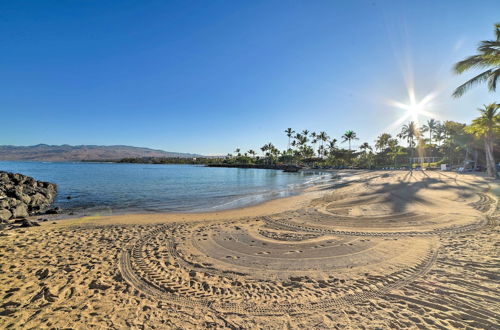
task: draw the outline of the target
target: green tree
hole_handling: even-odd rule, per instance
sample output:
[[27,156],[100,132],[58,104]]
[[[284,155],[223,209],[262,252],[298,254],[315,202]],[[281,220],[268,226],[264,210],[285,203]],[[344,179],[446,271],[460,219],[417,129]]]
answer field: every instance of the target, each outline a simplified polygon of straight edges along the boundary
[[[408,142],[410,150],[411,150],[411,158],[415,157],[414,156],[414,150],[415,144],[414,140],[419,137],[419,131],[418,127],[415,122],[412,121],[407,124],[403,125],[401,132],[397,136],[403,139],[404,139]],[[411,164],[410,162],[410,166],[411,168]]]
[[261,150],[267,158],[269,162],[270,159],[271,163],[272,163],[276,154],[278,150],[270,141],[268,144],[266,144],[260,148]]
[[423,125],[422,130],[424,132],[429,132],[429,144],[432,144],[432,137],[438,125],[438,122],[431,118],[432,119],[428,119],[425,125]]
[[290,149],[290,143],[292,135],[296,132],[295,131],[291,129],[293,128],[287,128],[285,131],[286,134],[288,138],[288,148],[286,149]]
[[311,142],[313,146],[313,150],[317,149],[316,148],[316,145],[318,141],[317,134],[316,132],[311,132],[310,135],[311,138]]
[[321,144],[318,148],[318,156],[322,158],[326,155],[326,150],[324,146],[322,145]]
[[474,135],[484,140],[484,145],[486,157],[487,171],[490,176],[497,178],[498,174],[496,168],[496,162],[495,162],[493,149],[495,140],[498,136],[500,132],[500,114],[497,113],[500,106],[500,104],[494,103],[485,106],[481,109],[477,109],[481,112],[481,116],[473,120],[471,125],[465,128],[466,132]]
[[440,149],[442,153],[448,157],[448,161],[451,165],[455,164],[460,163],[463,147],[463,145],[460,141],[462,137],[466,133],[464,132],[465,124],[453,121],[447,120],[443,124],[444,139]]
[[372,147],[366,142],[365,142],[359,147],[362,151],[362,157],[364,161],[368,163],[368,166],[370,169],[371,165],[371,159],[373,155],[372,151]]
[[435,129],[434,130],[434,134],[433,136],[434,140],[439,144],[437,145],[441,145],[442,141],[446,138],[444,125],[442,125],[439,121],[438,123]]
[[347,140],[349,143],[349,151],[351,151],[351,141],[354,140],[359,140],[355,132],[351,130],[349,130],[345,132],[343,136],[342,135],[343,141],[341,142],[345,143]]
[[328,153],[330,157],[332,157],[337,148],[336,143],[337,143],[337,139],[334,138],[328,142]]
[[454,91],[453,96],[457,98],[461,96],[474,85],[487,81],[488,89],[491,91],[495,91],[497,82],[500,76],[500,23],[496,23],[494,32],[497,40],[481,41],[477,49],[478,53],[459,62],[454,66],[454,70],[457,74],[461,74],[466,71],[472,69],[488,69],[472,78],[460,86]]
[[325,131],[321,131],[318,136],[319,140],[323,143],[322,144],[328,141],[329,137]]
[[264,144],[266,145],[263,145],[260,149],[262,152],[264,156],[265,156],[267,152],[269,149],[268,144]]
[[371,152],[372,148],[368,143],[369,142],[364,142],[359,148],[364,152],[362,153],[367,153],[367,150],[370,150]]
[[391,135],[387,133],[382,133],[384,134],[379,135],[375,141],[375,148],[379,151],[381,151],[388,147],[388,143],[389,141],[392,137]]
[[396,161],[398,156],[406,154],[407,153],[403,152],[402,147],[398,144],[398,140],[396,139],[390,139],[388,142],[389,152],[388,154],[390,157],[395,168],[396,166]]

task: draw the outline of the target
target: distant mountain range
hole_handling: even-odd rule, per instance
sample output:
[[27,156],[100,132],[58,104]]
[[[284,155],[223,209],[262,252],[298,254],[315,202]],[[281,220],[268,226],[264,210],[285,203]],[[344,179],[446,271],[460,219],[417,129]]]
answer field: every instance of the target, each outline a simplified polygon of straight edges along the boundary
[[183,158],[202,157],[202,155],[186,153],[170,152],[146,148],[120,145],[107,146],[87,145],[79,145],[75,146],[67,145],[53,145],[39,144],[32,146],[22,146],[0,145],[0,160],[37,161],[73,161],[94,160],[98,161],[115,160],[126,158],[155,157],[163,157],[172,158],[176,157]]

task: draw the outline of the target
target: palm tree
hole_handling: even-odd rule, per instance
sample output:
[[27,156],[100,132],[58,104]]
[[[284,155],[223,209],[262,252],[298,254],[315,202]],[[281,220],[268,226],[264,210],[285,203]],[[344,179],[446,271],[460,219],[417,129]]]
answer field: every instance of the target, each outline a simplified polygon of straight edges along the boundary
[[[397,136],[403,139],[406,139],[409,144],[409,147],[411,151],[411,158],[415,157],[414,156],[414,139],[419,137],[419,131],[417,125],[412,121],[407,124],[403,125],[401,132]],[[411,163],[410,166],[411,168]]]
[[301,146],[302,151],[303,153],[304,149],[309,141],[308,137],[310,132],[310,131],[306,129],[302,131],[302,137],[299,141],[299,143]]
[[260,148],[263,153],[264,153],[266,157],[271,160],[271,164],[273,160],[273,155],[275,155],[278,150],[270,141],[268,144],[266,144]]
[[398,156],[400,155],[404,155],[406,153],[402,151],[402,147],[398,145],[398,140],[396,139],[390,139],[388,142],[389,153],[388,154],[392,159],[394,167],[396,167],[396,161]]
[[368,160],[368,167],[371,168],[371,157],[369,157],[368,150],[370,150],[370,154],[371,154],[372,148],[367,142],[365,142],[359,147],[363,152],[363,158],[364,158]]
[[248,150],[248,154],[251,155],[252,159],[256,154],[256,153],[253,149],[249,149],[251,150]]
[[473,134],[479,138],[483,138],[485,150],[487,169],[489,175],[497,179],[498,176],[493,150],[495,139],[500,133],[500,116],[497,112],[500,108],[500,104],[493,103],[488,105],[484,105],[485,108],[479,109],[481,116],[473,120],[471,125],[466,128],[466,132]]
[[313,145],[313,151],[316,147],[316,143],[318,142],[317,133],[315,132],[311,132],[310,136],[311,138],[311,142]]
[[336,144],[337,140],[337,139],[334,138],[328,142],[328,151],[330,155],[333,155],[334,152],[337,148]]
[[328,141],[329,137],[326,132],[322,131],[318,134],[317,138],[321,141],[321,149],[325,150],[324,149],[323,144]]
[[378,136],[376,141],[375,142],[375,148],[380,151],[381,151],[387,147],[388,146],[388,142],[392,137],[391,135],[387,133],[384,133],[379,136]]
[[308,141],[307,135],[303,135],[299,133],[297,133],[295,137],[296,143],[301,147],[305,146],[309,140]]
[[237,148],[236,147],[235,152],[239,158],[241,156],[240,149],[241,148]]
[[259,149],[263,152],[264,155],[266,155],[266,153],[269,149],[268,144],[266,144],[264,145]]
[[324,146],[322,145],[321,144],[318,148],[318,156],[321,158],[326,155],[326,150]]
[[365,142],[359,147],[362,151],[363,149],[363,153],[366,153],[368,149],[369,150],[372,150],[372,147],[366,142]]
[[278,148],[277,148],[273,145],[270,143],[269,142],[269,146],[270,154],[272,158],[273,161],[275,157],[276,158],[277,158],[280,152]]
[[438,125],[438,122],[431,118],[432,119],[427,120],[426,124],[422,127],[422,131],[425,132],[429,132],[429,144],[432,144],[432,139],[433,133],[436,129]]
[[477,48],[478,54],[469,57],[455,64],[454,70],[458,75],[470,69],[487,69],[487,70],[474,77],[463,84],[456,89],[453,94],[454,97],[460,97],[470,88],[475,85],[487,81],[489,91],[496,91],[496,83],[500,76],[500,22],[495,25],[495,31],[496,40],[485,41],[481,41],[479,47]]
[[351,140],[359,140],[355,132],[351,130],[349,130],[345,132],[343,136],[342,135],[343,141],[341,142],[345,143],[347,140],[349,143],[349,150],[351,150]]
[[295,131],[291,129],[293,128],[288,128],[283,132],[285,132],[288,138],[288,148],[286,149],[290,149],[290,141],[292,136],[295,132]]
[[442,125],[439,121],[435,129],[435,131],[433,137],[440,146],[441,144],[441,142],[446,138],[445,134],[445,130],[444,125]]

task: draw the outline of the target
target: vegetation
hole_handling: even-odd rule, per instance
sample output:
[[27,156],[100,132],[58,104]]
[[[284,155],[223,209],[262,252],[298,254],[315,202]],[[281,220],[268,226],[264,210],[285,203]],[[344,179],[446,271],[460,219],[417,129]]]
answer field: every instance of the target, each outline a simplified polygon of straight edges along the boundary
[[349,143],[349,150],[351,150],[351,141],[354,140],[358,140],[357,136],[355,132],[351,130],[349,130],[345,132],[343,136],[342,135],[343,141],[341,142],[345,142],[348,141]]
[[487,166],[489,175],[496,178],[498,176],[494,154],[495,138],[500,137],[500,115],[498,112],[500,105],[495,103],[488,105],[484,105],[483,109],[479,109],[481,116],[473,120],[471,125],[465,129],[466,132],[473,135],[478,138],[483,139]]
[[279,151],[271,142],[261,147],[262,155],[257,155],[251,150],[242,155],[238,153],[229,155],[222,162],[228,164],[289,164],[312,167],[361,168],[414,168],[418,166],[435,168],[444,163],[458,168],[463,167],[488,168],[488,173],[496,177],[495,162],[495,150],[500,150],[498,147],[500,134],[500,115],[497,113],[500,105],[492,104],[480,109],[481,116],[468,125],[452,121],[440,122],[430,118],[422,127],[412,121],[402,126],[399,134],[394,137],[388,133],[381,134],[374,142],[374,148],[366,141],[354,149],[350,142],[357,139],[357,134],[351,130],[346,131],[342,137],[342,142],[349,142],[348,149],[340,148],[337,144],[337,139],[329,137],[326,132],[315,133],[305,129],[300,133],[293,135],[295,131],[289,127],[285,132],[289,140],[287,149]]
[[125,158],[118,160],[114,159],[106,160],[84,160],[81,162],[99,162],[122,163],[126,163],[149,164],[181,164],[198,165],[202,165],[217,164],[222,162],[228,158],[220,155],[220,157],[199,157],[195,158],[179,157],[133,157]]
[[471,69],[488,69],[467,81],[456,89],[453,94],[454,97],[460,97],[473,86],[487,81],[489,91],[495,91],[497,82],[500,77],[500,23],[495,24],[495,31],[496,40],[481,41],[479,47],[477,48],[478,52],[477,54],[469,57],[459,62],[454,66],[454,70],[457,74],[461,74]]

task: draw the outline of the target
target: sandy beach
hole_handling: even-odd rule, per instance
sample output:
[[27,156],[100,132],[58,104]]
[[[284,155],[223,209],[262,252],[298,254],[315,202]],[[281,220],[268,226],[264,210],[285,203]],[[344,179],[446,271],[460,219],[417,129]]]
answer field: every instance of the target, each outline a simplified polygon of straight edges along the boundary
[[498,182],[474,174],[460,175],[450,172],[418,171],[353,171],[344,173],[341,180],[310,189],[298,196],[275,200],[251,207],[210,213],[97,216],[45,222],[39,227],[0,231],[0,328],[10,329],[27,328],[145,328],[321,329],[338,328],[366,329],[405,328],[498,328],[500,318],[498,200]]

